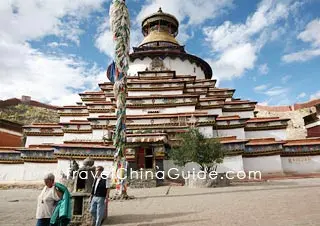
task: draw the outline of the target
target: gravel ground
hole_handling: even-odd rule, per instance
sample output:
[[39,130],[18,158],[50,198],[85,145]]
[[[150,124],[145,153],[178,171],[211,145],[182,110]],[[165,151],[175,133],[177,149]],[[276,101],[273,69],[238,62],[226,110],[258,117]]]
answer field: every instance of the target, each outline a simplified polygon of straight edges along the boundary
[[[224,188],[210,188],[194,189],[183,187],[161,187],[150,189],[130,189],[129,194],[135,196],[135,200],[123,201],[111,201],[109,204],[109,217],[104,224],[106,225],[168,226],[175,225],[230,226],[234,225],[247,226],[295,226],[320,225],[320,179],[304,179],[272,181],[261,184],[249,184]],[[9,190],[0,190],[0,225],[6,226],[17,225],[24,225],[31,226],[36,224],[34,219],[36,203],[36,198],[40,191],[35,189],[13,189]]]

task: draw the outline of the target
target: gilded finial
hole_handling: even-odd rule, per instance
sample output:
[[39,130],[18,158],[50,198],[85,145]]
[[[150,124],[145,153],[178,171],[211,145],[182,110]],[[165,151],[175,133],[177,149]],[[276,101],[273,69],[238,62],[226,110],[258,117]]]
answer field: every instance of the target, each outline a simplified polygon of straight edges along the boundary
[[161,6],[158,11],[160,13],[162,13],[163,12],[161,8]]

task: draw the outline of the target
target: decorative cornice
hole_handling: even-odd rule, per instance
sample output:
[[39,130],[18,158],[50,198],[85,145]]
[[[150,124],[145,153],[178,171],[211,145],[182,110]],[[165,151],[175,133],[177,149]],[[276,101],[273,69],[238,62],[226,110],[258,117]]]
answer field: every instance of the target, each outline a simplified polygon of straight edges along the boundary
[[198,104],[197,109],[217,109],[221,108],[222,110],[223,106],[224,105],[219,104],[217,105],[203,105],[205,106],[199,105]]
[[0,164],[24,164],[24,162],[22,159],[16,160],[18,159],[12,160],[14,159],[0,159]]
[[100,155],[84,154],[69,154],[55,153],[54,156],[56,156],[57,159],[65,159],[69,160],[70,158],[75,159],[81,159],[79,160],[86,159],[88,157],[92,158],[94,160],[114,160],[114,156],[102,155],[104,156]]
[[223,108],[223,112],[237,112],[250,111],[254,111],[255,107],[241,107],[243,108],[238,107],[236,108]]
[[42,163],[56,163],[58,162],[56,158],[45,158],[29,157],[22,157],[23,161],[26,162]]
[[[88,109],[89,113],[115,113],[115,109],[106,109],[100,108],[102,109]],[[88,115],[89,117],[89,114]]]
[[256,127],[245,127],[245,131],[258,131],[273,130],[277,130],[286,129],[287,127],[287,125],[274,125],[276,126],[272,126]]
[[255,157],[270,156],[275,155],[279,155],[281,154],[283,150],[273,150],[269,151],[262,151],[248,152],[244,152],[242,157],[246,158]]
[[63,136],[64,134],[63,132],[51,133],[34,132],[33,132],[25,132],[24,131],[25,135],[30,136]]
[[232,156],[243,155],[244,151],[245,150],[234,150],[230,151],[226,151],[225,154],[227,156]]
[[281,154],[281,157],[288,157],[303,156],[309,156],[320,155],[320,150],[316,150],[318,151],[308,151],[288,152],[283,151]]
[[89,116],[89,113],[81,113],[72,112],[68,113],[59,113],[60,116]]
[[92,130],[91,129],[85,130],[77,130],[67,129],[63,129],[64,133],[72,133],[81,134],[88,133],[92,133]]
[[225,130],[229,129],[244,128],[245,126],[245,125],[243,122],[242,124],[226,125],[218,125],[217,123],[216,128],[219,130]]

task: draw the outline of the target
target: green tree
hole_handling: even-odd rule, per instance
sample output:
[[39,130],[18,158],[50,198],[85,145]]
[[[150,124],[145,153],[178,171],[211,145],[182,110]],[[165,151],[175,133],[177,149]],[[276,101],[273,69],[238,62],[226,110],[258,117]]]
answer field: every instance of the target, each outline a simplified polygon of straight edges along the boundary
[[218,164],[222,163],[225,155],[222,145],[217,138],[213,138],[207,139],[201,134],[197,128],[190,128],[188,132],[177,135],[178,140],[178,145],[170,150],[169,154],[169,158],[173,160],[174,164],[181,167],[185,166],[188,162],[194,162],[200,165],[200,170],[209,173],[214,170],[216,170]]

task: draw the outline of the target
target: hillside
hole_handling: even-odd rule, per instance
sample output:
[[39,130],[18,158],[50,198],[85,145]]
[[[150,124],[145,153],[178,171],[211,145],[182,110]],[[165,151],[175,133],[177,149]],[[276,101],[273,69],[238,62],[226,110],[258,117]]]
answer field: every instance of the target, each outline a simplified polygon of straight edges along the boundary
[[23,125],[28,125],[34,123],[43,123],[47,122],[52,123],[58,123],[59,121],[59,116],[57,112],[57,110],[50,109],[28,105],[23,104],[19,104],[17,105],[9,106],[0,108],[0,119],[3,119],[11,121],[22,124]]

